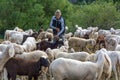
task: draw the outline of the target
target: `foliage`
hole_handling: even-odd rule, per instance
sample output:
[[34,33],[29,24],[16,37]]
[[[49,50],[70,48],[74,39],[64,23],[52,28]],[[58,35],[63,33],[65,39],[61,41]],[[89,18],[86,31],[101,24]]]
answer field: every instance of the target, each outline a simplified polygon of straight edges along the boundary
[[86,28],[90,26],[98,26],[100,28],[104,29],[108,29],[112,27],[116,28],[120,27],[119,25],[120,23],[120,16],[119,16],[120,14],[116,9],[115,5],[112,3],[105,3],[105,2],[101,4],[102,3],[94,2],[96,3],[92,3],[89,5],[79,5],[74,7],[76,8],[77,6],[77,10],[73,11],[75,12],[74,15],[73,14],[71,18],[73,19],[74,26],[76,22],[79,26],[80,26],[84,28]]
[[50,21],[52,16],[53,16],[56,9],[60,9],[62,13],[62,15],[65,19],[66,25],[67,26],[69,27],[69,31],[73,31],[75,30],[74,25],[78,24],[80,26],[84,28],[88,27],[89,26],[97,26],[100,28],[109,29],[110,27],[119,28],[120,26],[120,1],[118,0],[77,0],[79,1],[78,4],[73,4],[68,1],[70,0],[0,0],[0,34],[4,34],[4,31],[7,29],[13,29],[17,26],[25,30],[30,28],[38,31],[42,26],[45,29],[49,28]]

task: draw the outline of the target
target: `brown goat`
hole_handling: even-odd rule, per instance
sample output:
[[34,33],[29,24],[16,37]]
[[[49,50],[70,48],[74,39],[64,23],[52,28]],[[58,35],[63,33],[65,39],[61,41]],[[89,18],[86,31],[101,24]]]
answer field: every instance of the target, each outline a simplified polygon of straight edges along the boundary
[[6,68],[8,74],[7,78],[8,76],[8,80],[12,79],[10,80],[16,80],[16,75],[28,75],[28,80],[32,80],[32,76],[34,79],[34,80],[38,80],[38,76],[40,75],[41,68],[42,66],[47,67],[49,66],[49,61],[45,58],[41,57],[37,62],[33,61],[26,61],[22,59],[18,58],[14,58],[16,57],[12,58],[6,63],[4,67]]

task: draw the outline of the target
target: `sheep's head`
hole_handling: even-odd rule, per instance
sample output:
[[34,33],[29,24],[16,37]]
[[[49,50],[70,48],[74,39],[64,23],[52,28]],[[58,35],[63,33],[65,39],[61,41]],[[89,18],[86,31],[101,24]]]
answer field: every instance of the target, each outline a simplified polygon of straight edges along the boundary
[[46,50],[46,52],[50,61],[53,59],[54,59],[53,51],[49,48]]
[[89,39],[88,42],[89,45],[94,46],[96,45],[96,41],[93,39]]
[[95,60],[95,54],[90,54],[86,59],[86,61],[90,61],[94,62]]
[[40,60],[39,60],[41,64],[41,66],[48,67],[49,67],[50,62],[49,61],[47,58],[42,56],[41,58],[40,56]]
[[60,49],[60,51],[67,52],[68,52],[68,47],[66,46],[61,46]]
[[117,46],[117,41],[114,39],[110,39],[106,42],[106,46],[107,50],[115,50],[116,44]]

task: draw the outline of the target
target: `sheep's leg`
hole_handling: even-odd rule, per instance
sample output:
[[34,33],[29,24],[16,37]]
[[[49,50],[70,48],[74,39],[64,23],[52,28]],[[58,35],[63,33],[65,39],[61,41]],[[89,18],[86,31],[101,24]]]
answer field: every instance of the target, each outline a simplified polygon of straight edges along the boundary
[[41,76],[41,80],[47,80],[47,77],[45,73],[44,72]]
[[11,80],[16,80],[16,76],[14,76],[16,75],[12,76]]
[[115,80],[119,80],[118,79],[116,68],[117,67],[113,66],[113,71],[115,76]]
[[11,78],[9,74],[7,75],[8,79],[9,80],[11,79],[9,78]]
[[120,76],[119,71],[120,67],[118,65],[117,68],[118,80],[119,80]]
[[32,76],[28,76],[28,80],[32,80]]
[[38,80],[38,76],[34,76],[34,80]]

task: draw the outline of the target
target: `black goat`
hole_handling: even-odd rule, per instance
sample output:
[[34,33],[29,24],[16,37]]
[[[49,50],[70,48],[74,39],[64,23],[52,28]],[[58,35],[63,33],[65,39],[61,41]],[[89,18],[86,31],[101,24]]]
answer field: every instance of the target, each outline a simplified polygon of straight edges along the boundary
[[22,44],[25,42],[28,37],[35,37],[33,38],[37,39],[38,34],[39,33],[35,32],[31,35],[23,35],[23,39]]
[[33,61],[26,61],[22,59],[18,58],[14,58],[16,57],[9,59],[9,61],[5,64],[4,68],[5,67],[8,73],[8,80],[12,79],[10,80],[16,80],[16,75],[28,75],[28,80],[32,80],[32,77],[34,77],[34,80],[38,80],[38,76],[40,75],[39,71],[40,72],[42,66],[47,67],[49,66],[49,61],[45,58],[41,57],[37,62]]
[[59,40],[58,38],[55,42],[51,42],[44,40],[36,44],[37,48],[37,50],[41,50],[46,51],[47,48],[55,49],[56,48],[60,46],[58,45],[64,45],[63,41],[59,41]]

